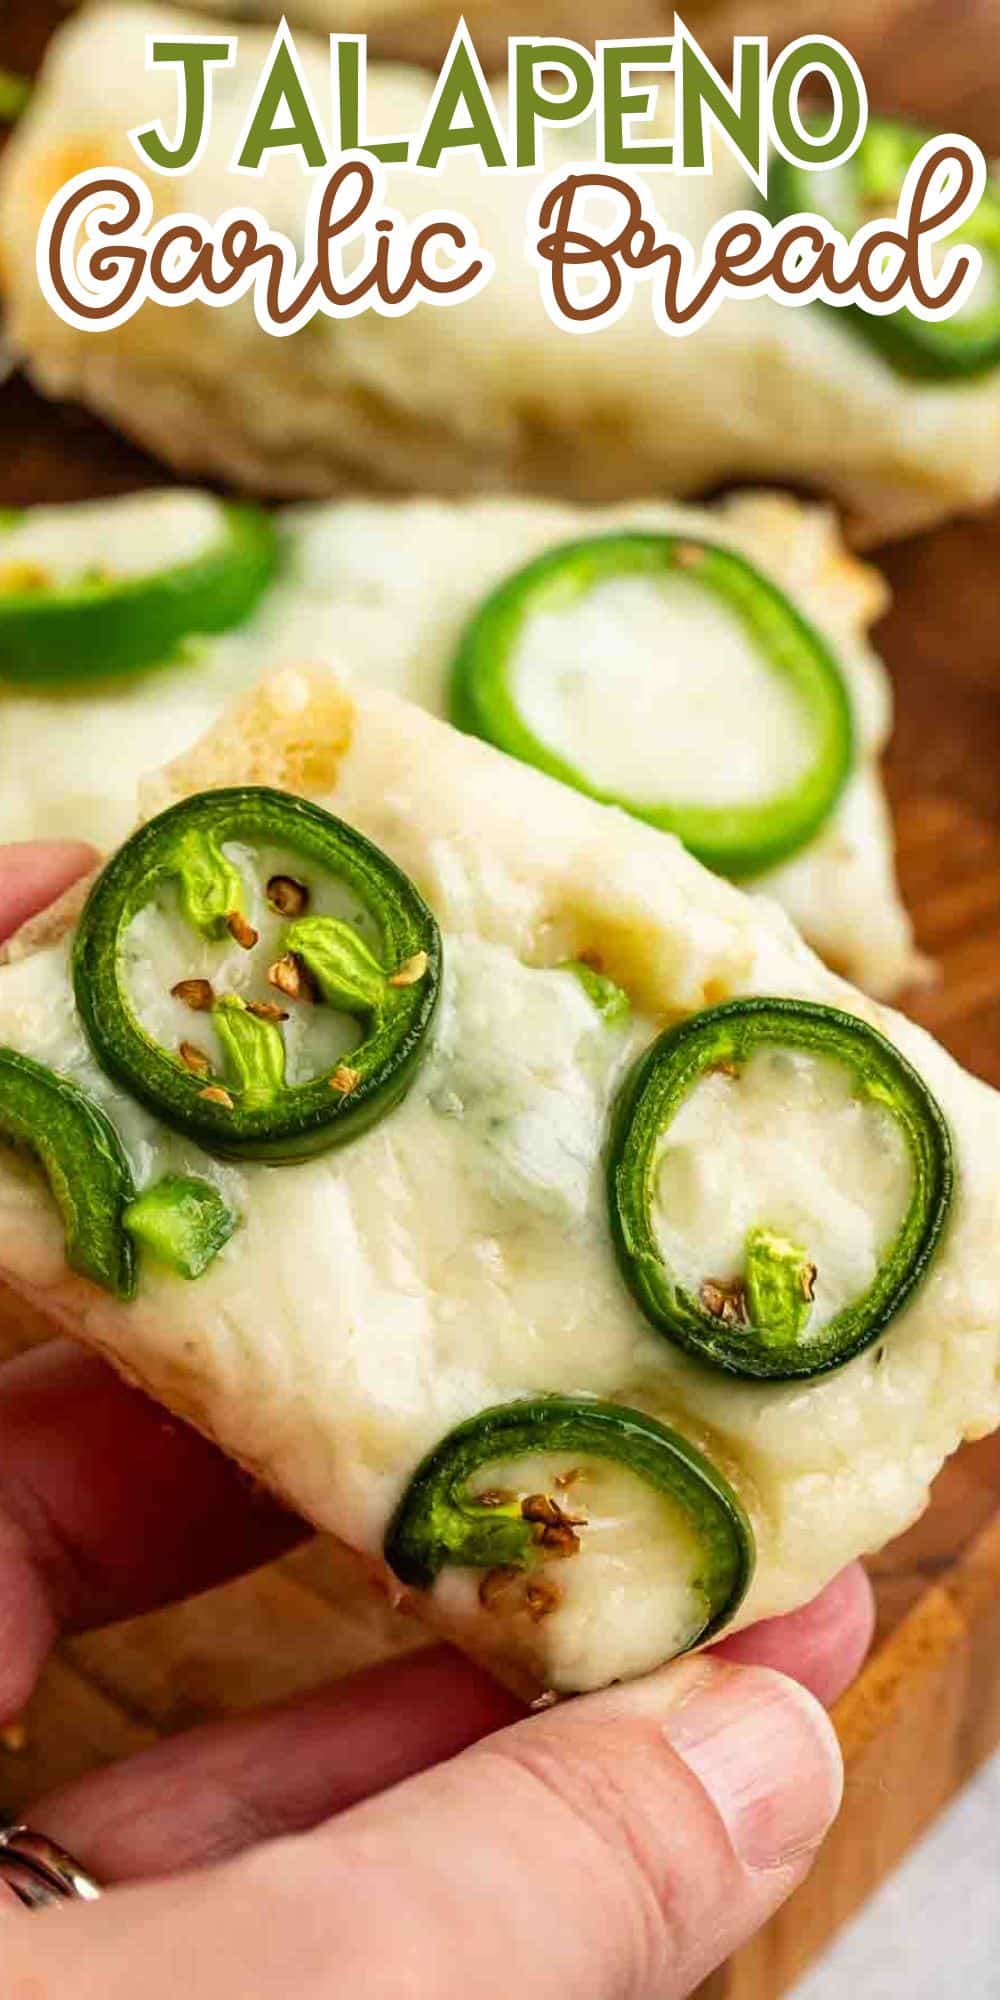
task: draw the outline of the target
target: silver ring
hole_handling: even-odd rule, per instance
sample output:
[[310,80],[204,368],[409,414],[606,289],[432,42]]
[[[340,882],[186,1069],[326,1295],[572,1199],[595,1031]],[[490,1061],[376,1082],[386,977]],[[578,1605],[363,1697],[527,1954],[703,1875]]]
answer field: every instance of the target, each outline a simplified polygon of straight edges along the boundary
[[69,1901],[93,1902],[101,1898],[101,1889],[68,1853],[46,1837],[21,1824],[0,1829],[0,1882],[6,1883],[23,1906],[34,1910],[54,1907]]

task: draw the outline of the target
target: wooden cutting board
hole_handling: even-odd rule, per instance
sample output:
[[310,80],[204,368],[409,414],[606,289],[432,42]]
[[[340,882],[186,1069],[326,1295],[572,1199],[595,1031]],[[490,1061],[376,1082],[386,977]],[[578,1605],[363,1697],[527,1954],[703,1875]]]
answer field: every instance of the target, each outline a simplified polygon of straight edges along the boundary
[[[1000,1738],[1000,1440],[960,1452],[938,1480],[931,1509],[915,1530],[871,1563],[880,1611],[872,1661],[836,1711],[849,1773],[844,1811],[810,1881],[753,1944],[708,1982],[701,2000],[776,2000],[842,1922],[848,1919]],[[973,1069],[1000,1087],[1000,509],[887,552],[883,563],[897,596],[879,638],[898,688],[898,724],[889,764],[904,887],[923,948],[938,962],[938,981],[908,997],[910,1010]],[[352,1557],[321,1541],[265,1572],[184,1606],[64,1643],[17,1730],[0,1743],[0,1814],[27,1806],[40,1791],[182,1727],[281,1697],[421,1643],[419,1631],[373,1596]],[[862,58],[874,103],[960,128],[1000,152],[1000,53],[994,0],[911,0],[907,3],[810,6],[806,26],[841,32]],[[16,379],[0,390],[0,506],[126,490],[161,476],[151,462],[77,411],[43,406]],[[33,0],[0,5],[0,65],[31,67],[41,50],[51,10]],[[0,1293],[0,1359],[44,1331]],[[773,0],[769,18],[803,21],[802,0]],[[760,28],[748,3],[743,25]]]

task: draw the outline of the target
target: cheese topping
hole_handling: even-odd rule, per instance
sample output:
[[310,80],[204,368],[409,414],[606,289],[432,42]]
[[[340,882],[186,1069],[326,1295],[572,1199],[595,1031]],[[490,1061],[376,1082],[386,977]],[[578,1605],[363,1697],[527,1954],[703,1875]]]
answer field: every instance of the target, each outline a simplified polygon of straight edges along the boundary
[[[529,969],[508,948],[453,934],[445,938],[443,1001],[432,1048],[405,1101],[360,1140],[294,1168],[221,1165],[166,1131],[106,1080],[83,1041],[70,1005],[62,946],[4,973],[6,1012],[21,992],[18,1044],[88,1087],[120,1128],[141,1186],[170,1171],[209,1177],[243,1221],[237,1235],[193,1288],[145,1261],[140,1292],[179,1314],[178,1339],[224,1338],[236,1367],[240,1343],[279,1323],[289,1370],[305,1357],[320,1406],[337,1413],[338,1457],[330,1482],[363,1544],[377,1550],[388,1514],[413,1463],[457,1421],[511,1395],[549,1391],[615,1394],[671,1422],[685,1405],[687,1363],[648,1327],[620,1281],[611,1252],[602,1163],[610,1106],[626,1068],[657,1031],[645,1016],[607,1025],[572,972]],[[887,1116],[852,1101],[835,1064],[766,1050],[751,1060],[741,1083],[708,1079],[679,1114],[663,1152],[658,1200],[665,1246],[681,1274],[696,1279],[738,1252],[747,1226],[761,1219],[801,1231],[820,1267],[816,1312],[825,1316],[865,1279],[906,1198],[906,1166]],[[695,1538],[677,1509],[621,1468],[588,1461],[579,1495],[586,1518],[579,1551],[527,1575],[543,1597],[497,1584],[492,1614],[508,1620],[514,1653],[549,1686],[589,1686],[647,1669],[682,1646],[699,1623]],[[248,958],[230,943],[198,943],[163,899],[133,922],[126,957],[132,996],[150,1033],[211,1043],[211,1022],[168,996],[180,971],[239,989]],[[344,1034],[344,1022],[322,1007],[287,1028],[292,1062],[312,1068],[323,1033]],[[459,1625],[483,1611],[481,1574],[443,1572],[435,1588]],[[572,1467],[535,1461],[491,1469],[482,1484],[539,1493]],[[338,1337],[321,1331],[323,1301],[338,1300]],[[262,929],[278,920],[259,903],[248,914]],[[258,868],[283,862],[279,854],[254,856]]]
[[214,548],[226,530],[222,504],[208,496],[190,492],[153,492],[134,495],[125,504],[101,500],[64,506],[35,507],[14,518],[9,526],[0,525],[0,593],[37,590],[64,590],[85,585],[135,580],[195,560]]
[[704,1599],[697,1582],[703,1555],[697,1535],[681,1507],[620,1466],[579,1454],[541,1454],[491,1465],[472,1482],[470,1491],[552,1496],[571,1523],[567,1548],[540,1549],[538,1559],[519,1574],[445,1569],[434,1588],[441,1605],[460,1630],[482,1616],[504,1621],[505,1640],[520,1665],[539,1682],[561,1691],[599,1684],[593,1677],[598,1662],[605,1678],[634,1676],[685,1650],[704,1618]]
[[662,1138],[657,1160],[654,1213],[658,1243],[668,1267],[696,1298],[705,1282],[726,1285],[743,1279],[749,1231],[762,1226],[801,1246],[816,1271],[806,1339],[870,1286],[884,1252],[902,1223],[911,1194],[912,1169],[901,1127],[882,1103],[859,1096],[850,1075],[835,1061],[803,1052],[767,1047],[758,1050],[736,1076],[717,1073],[703,1079],[685,1100]]
[[[221,1166],[159,1126],[102,1076],[82,1040],[69,1003],[65,951],[58,948],[5,973],[5,993],[30,992],[21,1038],[50,1065],[71,1072],[114,1115],[142,1184],[168,1172],[197,1172],[213,1180],[243,1222],[238,1234],[194,1288],[144,1260],[139,1284],[145,1297],[165,1293],[189,1327],[225,1320],[233,1335],[280,1320],[290,1368],[316,1336],[323,1300],[336,1297],[346,1320],[340,1336],[322,1339],[328,1394],[342,1432],[334,1485],[376,1549],[391,1505],[415,1460],[455,1422],[499,1397],[529,1390],[621,1389],[650,1345],[648,1330],[619,1282],[610,1251],[601,1160],[609,1104],[627,1060],[653,1034],[653,1023],[607,1026],[572,973],[527,969],[506,949],[452,936],[445,940],[445,991],[434,1047],[406,1100],[370,1133],[338,1152],[290,1169]],[[517,1643],[549,1684],[589,1685],[650,1667],[684,1642],[698,1623],[693,1536],[669,1502],[620,1469],[599,1463],[587,1469],[588,1538],[579,1556],[559,1564],[559,1593],[550,1619],[513,1609]],[[160,910],[137,921],[129,971],[151,1028],[164,1032],[162,993],[179,937]],[[441,1592],[478,1602],[479,1576],[440,1579]],[[528,1492],[566,1468],[535,1463],[523,1470]],[[669,1404],[669,1351],[657,1400]],[[500,1468],[500,1484],[521,1472]]]
[[712,806],[752,803],[792,788],[810,764],[812,743],[805,705],[756,652],[739,620],[695,581],[676,575],[662,581],[625,577],[603,582],[572,601],[530,614],[516,648],[512,680],[516,707],[531,731],[600,790],[638,804],[687,803]]

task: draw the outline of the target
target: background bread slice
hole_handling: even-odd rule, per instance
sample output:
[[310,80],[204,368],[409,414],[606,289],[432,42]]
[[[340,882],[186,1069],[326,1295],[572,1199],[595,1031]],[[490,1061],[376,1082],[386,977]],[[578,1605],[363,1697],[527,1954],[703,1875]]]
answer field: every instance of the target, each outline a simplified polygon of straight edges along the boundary
[[[444,311],[425,307],[397,319],[318,320],[301,336],[278,342],[256,329],[248,300],[235,309],[144,307],[130,322],[97,338],[63,325],[41,296],[35,273],[35,237],[45,205],[72,174],[88,166],[137,165],[127,134],[142,117],[174,116],[174,79],[144,70],[145,37],[158,29],[198,33],[198,20],[149,7],[88,7],[54,39],[32,104],[6,151],[0,187],[0,249],[13,347],[45,393],[84,400],[180,470],[209,474],[274,495],[327,495],[358,479],[383,489],[437,491],[536,490],[596,501],[667,491],[686,494],[762,478],[830,492],[846,507],[860,537],[883,538],[989,502],[1000,486],[1000,386],[996,374],[961,386],[915,383],[901,376],[829,311],[785,308],[767,299],[732,300],[690,340],[660,335],[644,296],[616,325],[575,340],[550,322],[524,244],[531,176],[487,175],[460,153],[437,179],[399,169],[390,174],[389,200],[408,217],[424,216],[429,200],[469,215],[498,263],[497,276],[481,295]],[[227,172],[245,107],[271,43],[269,29],[243,29],[238,71],[218,97],[213,132],[199,165],[179,179],[149,178],[160,214],[184,207],[210,219],[248,200],[248,182]],[[757,199],[738,166],[720,149],[711,178],[667,178],[655,193],[666,224],[698,241],[715,220]],[[367,92],[373,132],[418,130],[431,84],[426,73],[401,66],[374,66]],[[272,224],[298,241],[308,187],[294,155],[273,159],[251,193]],[[298,44],[318,102],[328,102],[328,50],[305,33]],[[575,131],[548,137],[548,162],[578,162],[587,141]]]

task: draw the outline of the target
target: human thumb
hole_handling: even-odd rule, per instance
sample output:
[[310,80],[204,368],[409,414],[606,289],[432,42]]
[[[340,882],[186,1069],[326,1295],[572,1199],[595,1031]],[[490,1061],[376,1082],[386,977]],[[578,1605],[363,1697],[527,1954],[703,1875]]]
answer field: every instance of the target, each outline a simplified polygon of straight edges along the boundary
[[804,1877],[841,1804],[842,1768],[838,1743],[824,1710],[800,1685],[773,1671],[700,1658],[518,1723],[342,1820],[330,1839],[354,1882],[350,1852],[362,1858],[369,1881],[388,1890],[378,1927],[380,1961],[396,1969],[384,1991],[458,1999],[460,1994],[546,2000],[678,2000],[755,1931]]
[[10,1991],[41,1996],[72,1990],[79,2000],[219,1999],[261,2000],[289,1991],[299,2000],[349,2000],[374,1993],[392,2000],[556,2000],[678,2000],[758,1928],[804,1876],[840,1802],[842,1763],[825,1712],[801,1686],[772,1670],[700,1657],[521,1721],[307,1834],[266,1843],[235,1861],[160,1885],[120,1891],[92,1908],[29,1921],[9,1936],[25,1953]]

